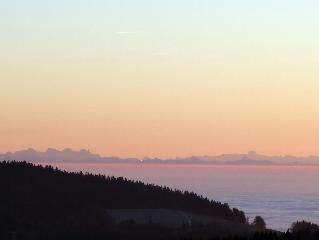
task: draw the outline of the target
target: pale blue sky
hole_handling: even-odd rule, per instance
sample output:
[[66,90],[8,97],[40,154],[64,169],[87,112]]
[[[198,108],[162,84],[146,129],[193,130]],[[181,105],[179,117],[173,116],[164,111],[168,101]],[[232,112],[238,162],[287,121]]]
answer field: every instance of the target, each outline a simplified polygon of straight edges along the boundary
[[[96,1],[70,0],[65,1],[59,0],[55,1],[27,0],[0,1],[0,13],[1,39],[10,45],[18,41],[30,41],[30,44],[41,45],[45,41],[61,41],[63,45],[76,43],[85,46],[90,42],[98,43],[97,47],[104,46],[100,41],[110,41],[110,38],[117,40],[116,32],[129,32],[143,36],[158,48],[165,48],[177,41],[181,44],[199,43],[212,44],[231,38],[236,46],[237,42],[258,40],[271,41],[282,39],[279,41],[289,40],[290,44],[295,43],[305,44],[312,40],[308,37],[315,37],[318,41],[319,14],[319,1],[268,0],[270,1],[237,0],[221,1],[201,0],[185,1],[177,0],[173,1],[131,0]],[[131,44],[135,47],[143,47],[144,43],[138,43],[133,40]],[[112,43],[112,48],[117,47]],[[158,38],[161,42],[157,42]]]

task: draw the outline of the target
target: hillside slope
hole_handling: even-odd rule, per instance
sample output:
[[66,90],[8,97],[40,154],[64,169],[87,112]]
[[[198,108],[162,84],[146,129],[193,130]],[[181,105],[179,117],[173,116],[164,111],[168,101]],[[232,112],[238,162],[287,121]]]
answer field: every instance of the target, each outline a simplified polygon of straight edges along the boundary
[[246,221],[245,213],[236,209],[232,209],[226,204],[209,200],[190,192],[183,192],[163,187],[131,181],[126,179],[79,173],[69,173],[55,169],[49,166],[43,167],[24,162],[0,162],[0,187],[1,191],[0,206],[0,219],[1,233],[21,234],[27,238],[35,239],[34,234],[39,232],[43,235],[61,234],[66,235],[81,232],[97,234],[110,228],[110,222],[105,213],[105,209],[151,209],[157,208],[174,209],[212,217],[242,224]]

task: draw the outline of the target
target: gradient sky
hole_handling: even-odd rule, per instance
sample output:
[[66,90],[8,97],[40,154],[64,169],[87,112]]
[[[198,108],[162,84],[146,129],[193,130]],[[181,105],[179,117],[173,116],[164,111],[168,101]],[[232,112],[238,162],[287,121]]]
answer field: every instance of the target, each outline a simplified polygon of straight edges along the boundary
[[247,0],[228,0],[224,1],[206,0],[134,0],[66,0],[45,1],[41,0],[0,1],[0,153],[30,147],[43,151],[48,147],[62,148],[69,147],[76,149],[84,148],[104,155],[133,156],[138,157],[151,156],[168,157],[253,151],[268,154],[291,154],[300,155],[319,154],[319,1],[269,0],[265,1]]

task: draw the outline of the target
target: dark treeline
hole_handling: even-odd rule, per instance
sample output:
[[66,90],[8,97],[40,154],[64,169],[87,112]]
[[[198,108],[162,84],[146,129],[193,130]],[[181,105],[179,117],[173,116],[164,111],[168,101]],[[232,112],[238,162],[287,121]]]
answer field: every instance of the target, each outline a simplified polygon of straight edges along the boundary
[[319,240],[319,226],[315,224],[308,222],[303,221],[299,221],[292,224],[290,229],[283,233],[276,232],[270,231],[266,231],[256,232],[250,236],[244,236],[232,235],[225,237],[217,237],[209,238],[211,237],[198,236],[187,238],[183,238],[183,240],[197,240],[201,239],[218,240]]
[[31,235],[34,239],[34,233],[40,233],[48,238],[47,234],[57,234],[61,231],[65,235],[76,232],[93,232],[97,234],[106,230],[109,226],[105,210],[109,208],[157,208],[178,209],[198,214],[202,214],[241,223],[246,223],[245,214],[237,209],[232,209],[226,204],[207,199],[190,192],[185,192],[129,180],[123,178],[107,177],[103,175],[98,175],[78,173],[68,173],[49,166],[37,166],[24,162],[0,162],[0,185],[1,189],[0,208],[0,231],[3,236],[22,235],[26,238]]
[[[264,221],[257,216],[253,225],[247,224],[245,214],[237,209],[232,209],[226,204],[209,200],[190,192],[184,192],[163,187],[132,181],[122,178],[107,177],[103,175],[97,175],[78,173],[68,173],[49,166],[43,167],[24,162],[0,162],[0,239],[31,240],[75,239],[79,240],[90,239],[94,240],[109,239],[124,240],[128,239],[179,240],[270,240],[312,240],[319,239],[319,226],[306,222],[297,222],[293,224],[291,230],[285,233],[281,233],[269,230],[263,230]],[[223,221],[204,226],[194,226],[183,229],[171,229],[153,225],[139,225],[132,223],[116,224],[106,213],[106,209],[113,208],[156,208],[177,209],[192,213],[216,217]]]

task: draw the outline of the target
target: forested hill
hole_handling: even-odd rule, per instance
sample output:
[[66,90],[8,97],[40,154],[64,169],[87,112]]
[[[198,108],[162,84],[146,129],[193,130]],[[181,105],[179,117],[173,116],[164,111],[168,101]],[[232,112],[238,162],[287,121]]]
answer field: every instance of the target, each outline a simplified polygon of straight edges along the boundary
[[0,199],[0,205],[1,211],[10,214],[14,211],[17,215],[26,211],[26,216],[38,218],[49,216],[59,218],[65,215],[72,216],[72,212],[76,213],[90,209],[105,211],[105,209],[116,208],[158,208],[177,209],[195,213],[208,215],[237,222],[245,223],[246,218],[244,213],[236,209],[232,209],[226,204],[209,200],[190,192],[184,192],[154,185],[128,180],[123,178],[107,177],[103,175],[97,175],[78,173],[70,173],[53,168],[50,166],[43,167],[24,162],[0,162],[0,183],[2,195]]

